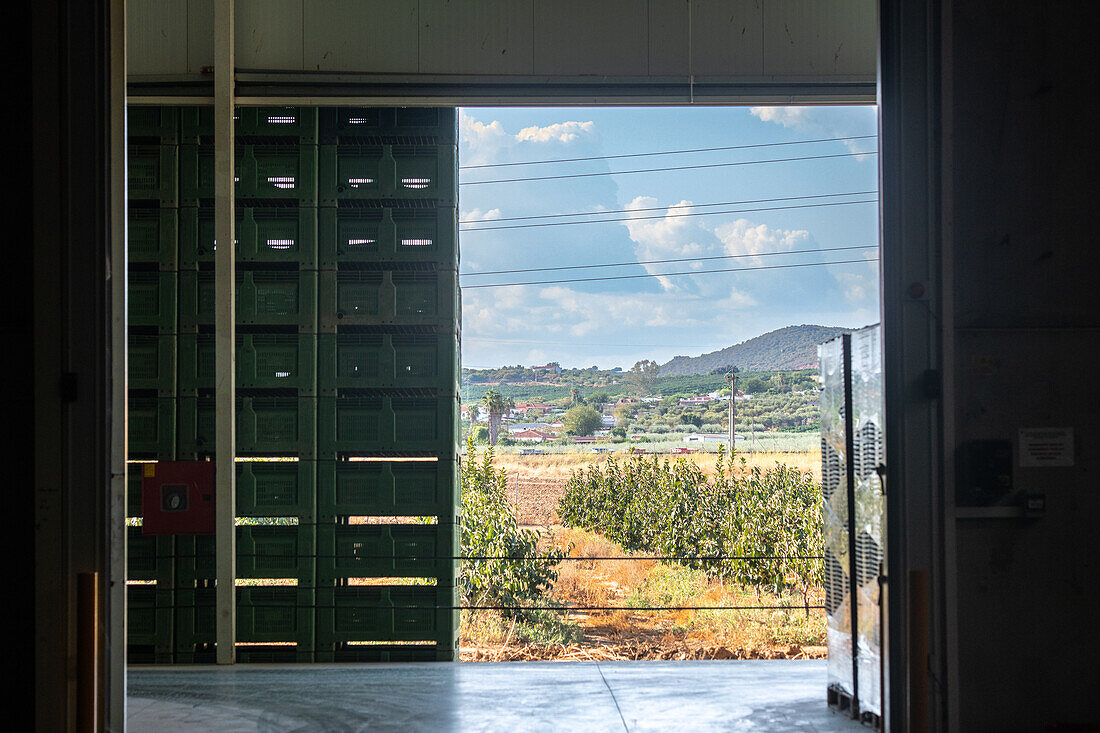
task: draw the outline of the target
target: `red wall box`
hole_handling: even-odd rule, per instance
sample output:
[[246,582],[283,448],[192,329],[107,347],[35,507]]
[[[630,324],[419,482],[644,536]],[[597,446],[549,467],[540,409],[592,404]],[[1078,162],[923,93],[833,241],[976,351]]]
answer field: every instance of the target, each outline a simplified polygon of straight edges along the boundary
[[178,535],[215,534],[215,463],[203,461],[142,463],[142,535]]

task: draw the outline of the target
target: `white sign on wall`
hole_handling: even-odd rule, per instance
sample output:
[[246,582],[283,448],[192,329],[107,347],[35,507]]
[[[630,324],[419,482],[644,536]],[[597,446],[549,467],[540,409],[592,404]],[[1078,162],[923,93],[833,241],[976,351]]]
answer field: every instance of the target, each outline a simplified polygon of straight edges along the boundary
[[1020,467],[1074,466],[1074,428],[1020,428],[1019,433],[1019,463]]

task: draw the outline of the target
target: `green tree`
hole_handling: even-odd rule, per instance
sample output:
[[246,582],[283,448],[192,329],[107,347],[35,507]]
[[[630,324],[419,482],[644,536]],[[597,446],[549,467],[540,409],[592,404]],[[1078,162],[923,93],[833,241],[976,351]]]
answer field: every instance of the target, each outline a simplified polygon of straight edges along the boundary
[[566,412],[563,419],[563,424],[568,434],[572,435],[583,436],[591,435],[602,423],[601,415],[594,409],[586,405],[577,405]]
[[598,391],[592,393],[583,401],[594,408],[598,408],[609,401],[610,397],[606,391]]
[[573,548],[538,550],[538,533],[519,528],[515,514],[506,497],[507,477],[505,471],[494,468],[492,447],[479,455],[472,443],[467,442],[467,456],[461,466],[461,555],[470,559],[463,561],[461,580],[462,599],[466,605],[502,605],[508,607],[503,613],[506,617],[531,618],[538,612],[521,610],[523,606],[554,605],[545,595],[557,578],[556,566]]
[[494,389],[488,389],[481,400],[489,412],[489,442],[491,446],[496,444],[500,426],[503,415],[514,406],[514,401],[510,398],[504,396],[499,392]]
[[649,360],[642,360],[637,362],[624,376],[625,381],[632,386],[639,392],[643,394],[651,394],[655,389],[660,366],[655,361]]

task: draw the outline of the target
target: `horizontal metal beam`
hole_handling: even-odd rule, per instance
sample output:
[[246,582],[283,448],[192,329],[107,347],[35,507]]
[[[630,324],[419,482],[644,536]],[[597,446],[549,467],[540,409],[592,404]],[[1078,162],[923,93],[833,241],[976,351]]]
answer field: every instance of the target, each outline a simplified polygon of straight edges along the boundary
[[[876,100],[876,80],[861,77],[821,80],[802,78],[697,78],[693,81],[683,77],[593,77],[461,76],[371,75],[238,72],[236,76],[236,104],[243,106],[282,104],[321,106],[615,106],[874,104]],[[185,78],[157,77],[130,77],[129,103],[212,104],[213,79],[193,76]]]

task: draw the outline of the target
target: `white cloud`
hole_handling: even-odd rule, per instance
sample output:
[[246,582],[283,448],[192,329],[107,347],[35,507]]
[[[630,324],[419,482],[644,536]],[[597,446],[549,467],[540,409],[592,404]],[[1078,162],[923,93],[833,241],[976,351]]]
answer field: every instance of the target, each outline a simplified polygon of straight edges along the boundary
[[555,141],[565,143],[570,143],[578,139],[582,136],[591,136],[596,128],[593,121],[565,121],[567,122],[556,123],[542,127],[532,126],[522,129],[515,137],[516,141],[542,143]]
[[501,210],[497,208],[487,210],[483,210],[479,208],[475,208],[469,211],[460,213],[460,222],[465,223],[483,221],[489,221],[501,218]]
[[[658,211],[639,211],[643,209],[655,209],[658,199],[646,196],[637,196],[625,207],[633,212],[625,223],[630,237],[635,243],[635,251],[639,261],[683,258],[704,255],[712,248],[713,234],[702,227],[689,216],[694,210],[692,202],[685,200]],[[653,275],[668,270],[668,264],[650,264],[642,266]],[[663,288],[668,291],[678,286],[671,278],[658,278]],[[687,266],[698,269],[699,263]]]
[[750,109],[752,115],[766,122],[773,122],[789,128],[797,127],[806,124],[811,108],[807,107],[754,107]]
[[769,227],[764,224],[755,224],[745,219],[738,219],[733,222],[720,225],[714,230],[716,235],[722,242],[727,255],[755,255],[765,252],[794,250],[797,244],[805,244],[811,238],[807,230],[787,230]]
[[594,139],[597,132],[594,121],[565,121],[542,126],[529,126],[516,133],[509,132],[501,121],[482,122],[464,110],[459,111],[459,135],[462,165],[473,166],[516,161],[525,158],[514,154],[524,149],[525,144],[572,144],[584,139]]
[[[750,107],[751,114],[764,122],[772,123],[801,132],[811,138],[824,138],[872,135],[876,133],[876,108],[788,107],[778,106],[774,107]],[[853,153],[864,152],[875,149],[876,142],[873,138],[844,141],[844,145]],[[860,155],[856,160],[865,161],[869,156]]]

